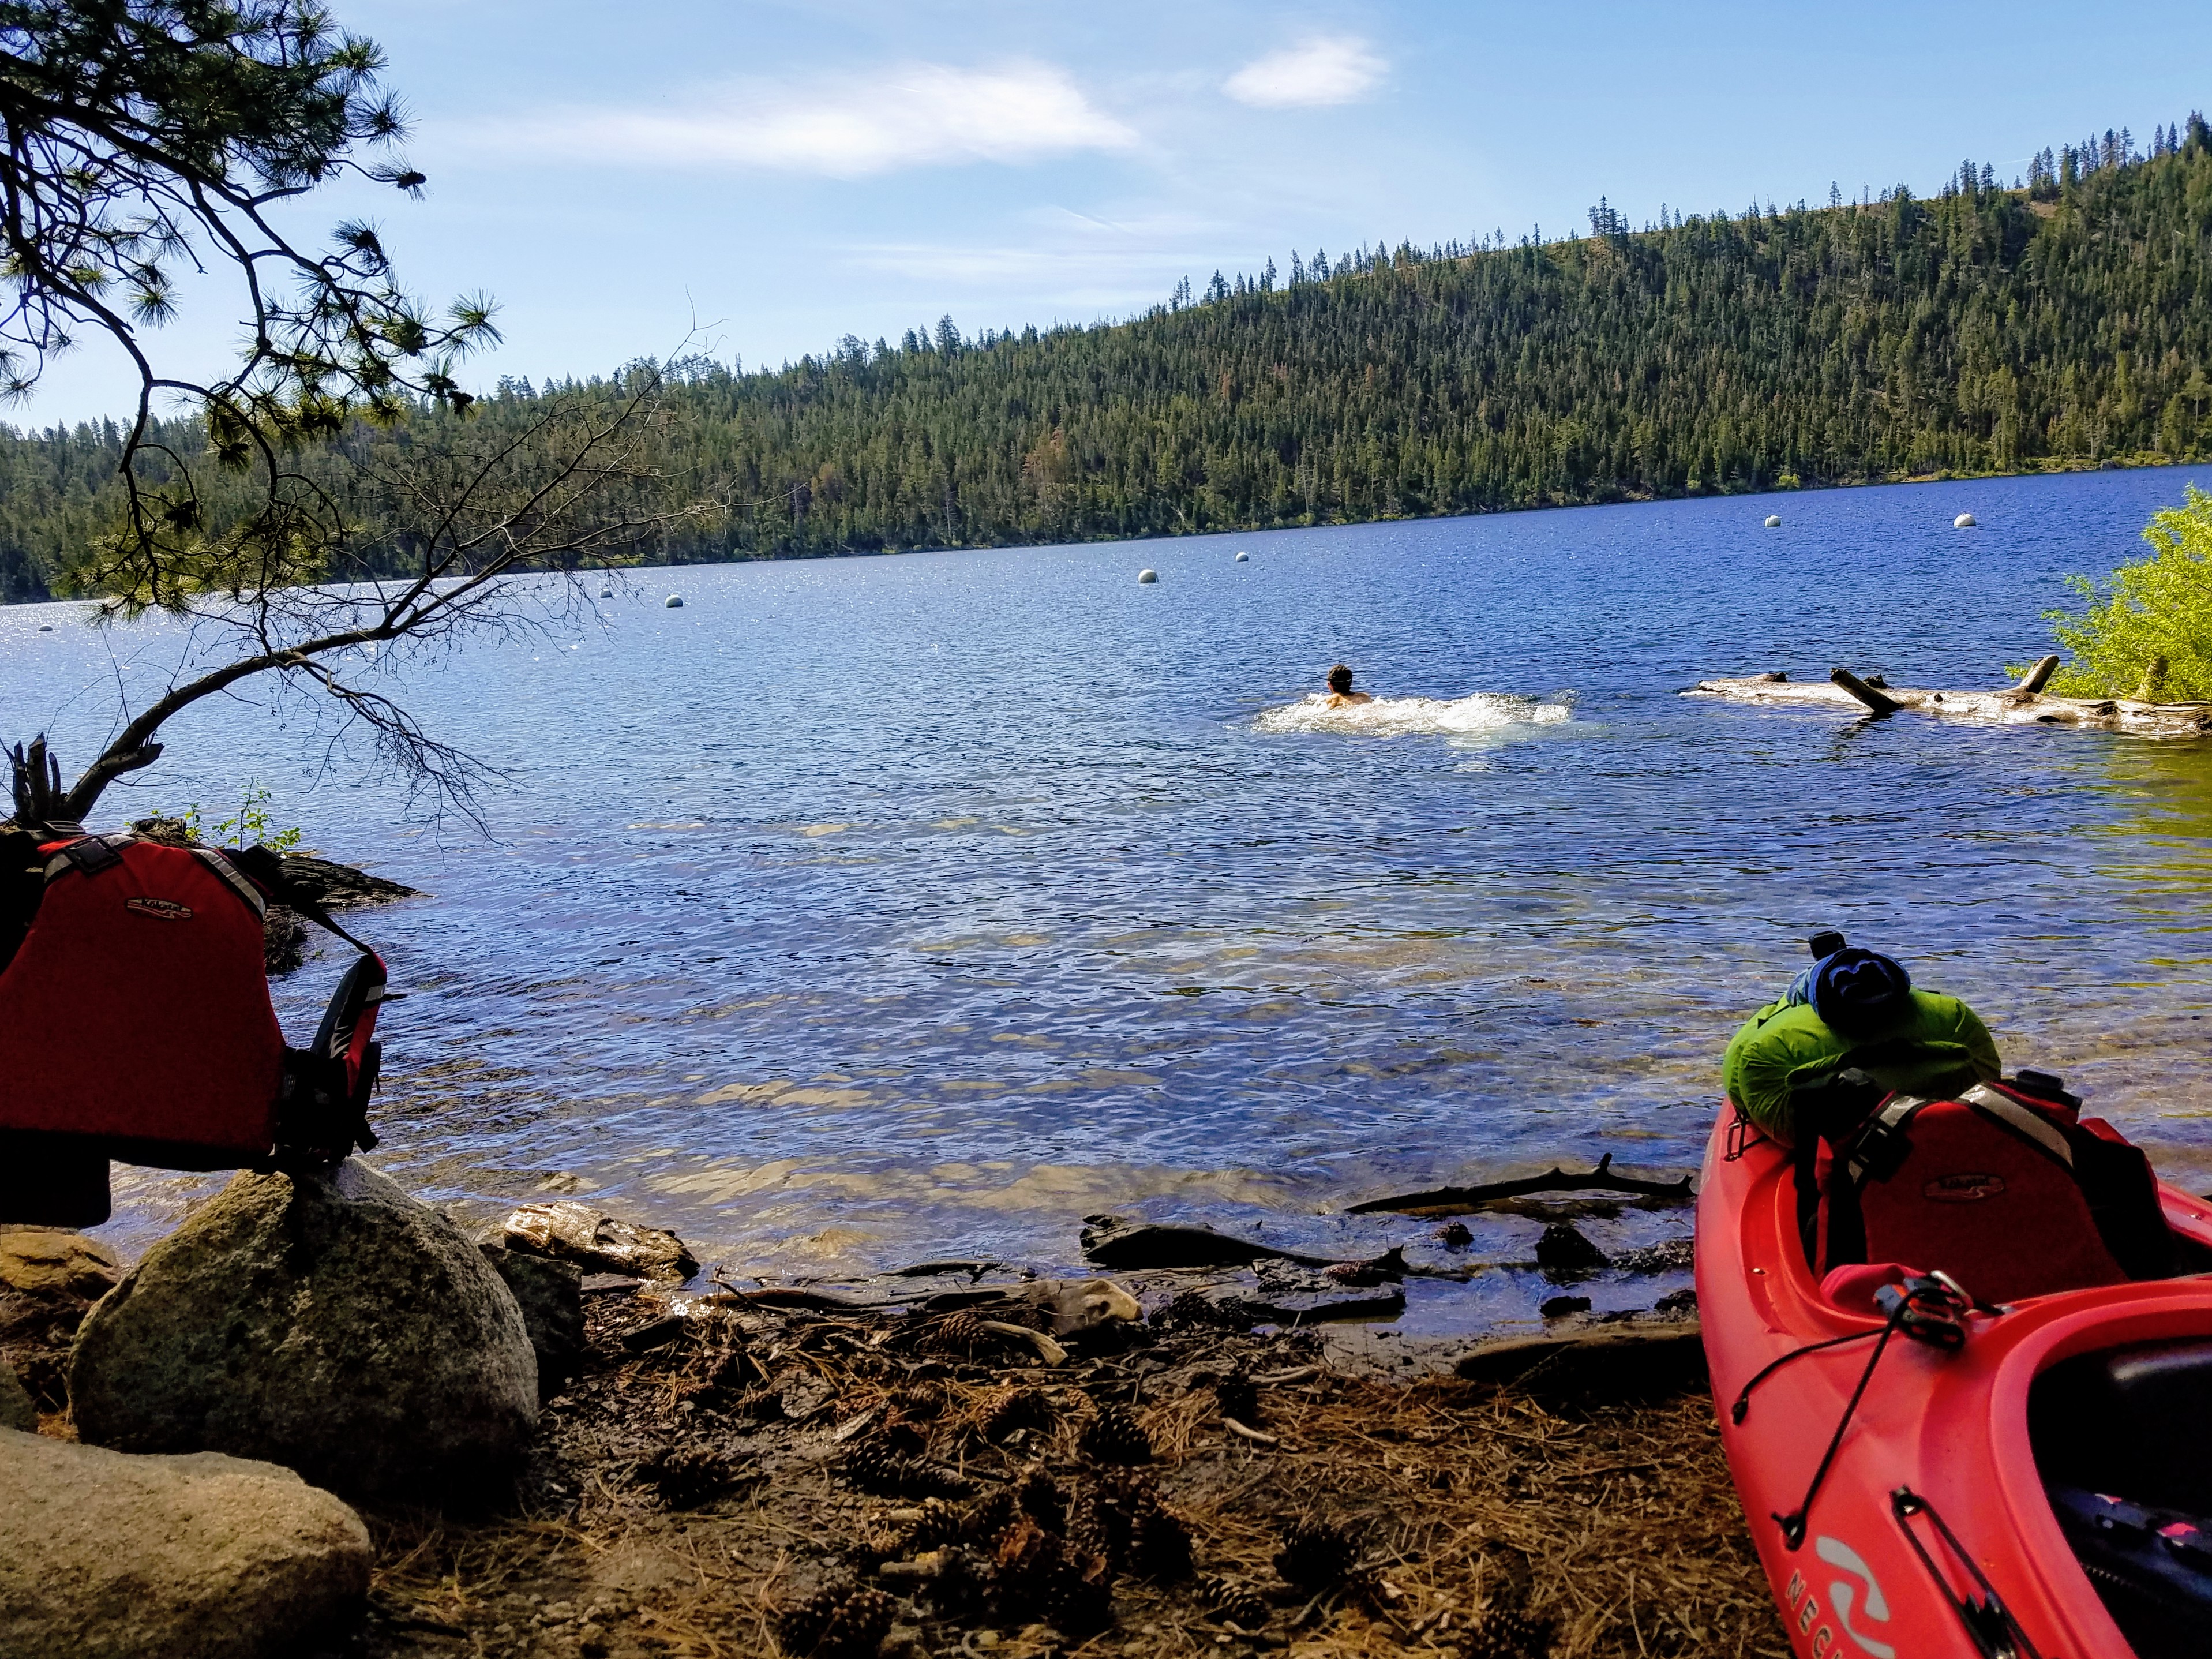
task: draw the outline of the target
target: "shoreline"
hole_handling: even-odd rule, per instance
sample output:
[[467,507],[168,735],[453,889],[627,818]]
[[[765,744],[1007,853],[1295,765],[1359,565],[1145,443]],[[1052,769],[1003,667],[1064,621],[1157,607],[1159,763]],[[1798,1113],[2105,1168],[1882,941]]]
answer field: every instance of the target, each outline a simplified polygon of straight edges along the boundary
[[[1139,535],[1084,536],[1050,540],[938,542],[908,546],[853,547],[819,552],[771,552],[605,568],[604,574],[718,568],[726,566],[1025,549],[1120,545],[1390,524],[1420,524],[1594,507],[1742,499],[1894,487],[2059,477],[2084,473],[2212,466],[2212,455],[2165,456],[2154,451],[2095,459],[2054,459],[2008,469],[1936,471],[1805,481],[1776,482],[1740,487],[1717,485],[1662,495],[1625,490],[1574,499],[1438,513],[1385,513],[1360,517],[1319,517],[1309,514],[1290,522],[1164,528]],[[96,596],[48,593],[45,598],[0,598],[0,609],[50,605],[95,605]]]
[[[588,1297],[589,1351],[580,1374],[546,1406],[526,1495],[511,1513],[462,1518],[367,1508],[377,1560],[363,1659],[422,1659],[462,1652],[607,1659],[807,1652],[816,1616],[872,1618],[862,1641],[812,1650],[841,1656],[1299,1652],[1355,1659],[1497,1638],[1488,1653],[1568,1659],[1662,1652],[1789,1653],[1722,1459],[1710,1396],[1681,1370],[1597,1387],[1536,1364],[1492,1376],[1459,1376],[1442,1352],[1408,1377],[1339,1353],[1308,1332],[1254,1334],[1178,1322],[1152,1286],[1148,1322],[1070,1340],[1065,1364],[970,1347],[955,1314],[880,1319],[792,1310],[707,1311],[671,1322],[654,1293]],[[1141,1446],[1108,1444],[1100,1424],[1134,1423]],[[1318,1562],[1299,1562],[1286,1539],[1320,1539]],[[1147,1523],[1170,1534],[1168,1548],[1140,1546]]]

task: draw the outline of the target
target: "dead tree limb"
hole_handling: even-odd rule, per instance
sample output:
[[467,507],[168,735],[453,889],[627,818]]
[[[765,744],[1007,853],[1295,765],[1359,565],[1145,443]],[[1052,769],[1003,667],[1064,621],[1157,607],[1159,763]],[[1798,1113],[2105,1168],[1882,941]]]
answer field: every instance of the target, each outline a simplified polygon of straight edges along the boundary
[[1693,1195],[1688,1176],[1674,1182],[1654,1182],[1617,1176],[1611,1172],[1612,1153],[1607,1153],[1594,1170],[1575,1175],[1556,1167],[1547,1174],[1469,1187],[1445,1188],[1375,1200],[1350,1206],[1346,1213],[1358,1214],[1388,1212],[1427,1216],[1467,1212],[1489,1203],[1543,1193],[1605,1191],[1686,1203]]
[[1828,682],[1793,682],[1778,673],[1703,680],[1683,695],[1713,696],[1753,703],[1825,706],[1881,715],[1905,711],[1985,723],[2059,725],[2162,738],[2187,738],[2212,734],[2212,702],[2164,702],[2130,698],[2089,698],[2050,696],[2039,690],[2057,665],[2056,658],[2045,658],[2016,684],[1996,690],[1945,690],[1879,686],[1839,668]]

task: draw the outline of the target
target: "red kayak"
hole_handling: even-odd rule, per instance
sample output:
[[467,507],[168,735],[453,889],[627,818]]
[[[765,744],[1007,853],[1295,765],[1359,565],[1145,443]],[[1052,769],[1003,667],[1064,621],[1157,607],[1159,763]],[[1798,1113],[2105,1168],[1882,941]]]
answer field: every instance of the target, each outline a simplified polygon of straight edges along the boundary
[[[2160,1278],[2130,1278],[2075,1188],[2055,1127],[2125,1147],[2113,1132],[2002,1085],[1967,1091],[1990,1103],[1886,1101],[1884,1116],[1913,1147],[1874,1165],[1862,1227],[1872,1262],[1813,1273],[1791,1153],[1723,1110],[1707,1150],[1697,1218],[1696,1289],[1723,1440],[1747,1518],[1796,1652],[1811,1659],[2154,1659],[2212,1654],[2212,1206],[2142,1175],[2142,1212],[2169,1255]],[[1817,1247],[1833,1244],[1825,1212]]]

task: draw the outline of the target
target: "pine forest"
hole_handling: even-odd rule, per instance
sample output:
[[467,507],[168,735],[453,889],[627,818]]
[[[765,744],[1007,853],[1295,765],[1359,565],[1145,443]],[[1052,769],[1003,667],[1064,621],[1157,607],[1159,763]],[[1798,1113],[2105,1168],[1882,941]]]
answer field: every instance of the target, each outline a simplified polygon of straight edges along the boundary
[[[1290,270],[1212,282],[1122,323],[963,337],[950,319],[894,342],[857,339],[772,371],[688,359],[542,387],[506,380],[461,416],[424,411],[411,426],[465,418],[483,429],[526,431],[545,398],[612,399],[648,368],[668,383],[642,490],[709,505],[650,559],[690,562],[1187,533],[2212,456],[2212,132],[2195,117],[2157,133],[2147,155],[2124,135],[2045,152],[2009,186],[1969,161],[1931,198],[1899,188],[1859,200],[1679,216],[1634,231],[1609,204],[1590,210],[1588,235],[1293,257]],[[112,422],[24,434],[0,428],[0,592],[13,599],[71,591],[71,565],[118,511],[120,427]],[[418,441],[405,429],[354,432],[301,466],[340,468],[348,451]],[[404,570],[405,542],[367,525],[359,574]],[[204,454],[205,437],[185,421],[161,434],[179,456]]]

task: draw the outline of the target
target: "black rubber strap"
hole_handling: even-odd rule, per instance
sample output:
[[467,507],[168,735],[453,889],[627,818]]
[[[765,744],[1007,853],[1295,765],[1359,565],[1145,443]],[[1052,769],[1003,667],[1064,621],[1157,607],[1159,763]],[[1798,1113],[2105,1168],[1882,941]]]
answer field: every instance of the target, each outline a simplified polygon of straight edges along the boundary
[[377,957],[375,951],[331,918],[325,908],[284,875],[280,856],[268,848],[258,845],[242,849],[219,849],[222,857],[269,893],[272,901],[290,909],[353,945],[365,956]]
[[1780,1524],[1785,1546],[1793,1552],[1801,1547],[1806,1536],[1809,1510],[1823,1485],[1850,1422],[1891,1340],[1901,1324],[1904,1308],[1902,1304],[1878,1334],[1876,1344],[1861,1378],[1842,1414],[1800,1505],[1788,1516],[1775,1512],[1771,1517]]
[[1856,1332],[1805,1346],[1784,1354],[1763,1368],[1746,1383],[1731,1407],[1731,1421],[1740,1425],[1747,1417],[1753,1392],[1772,1374],[1791,1362],[1813,1353],[1883,1334],[1882,1330],[1872,1329]]

